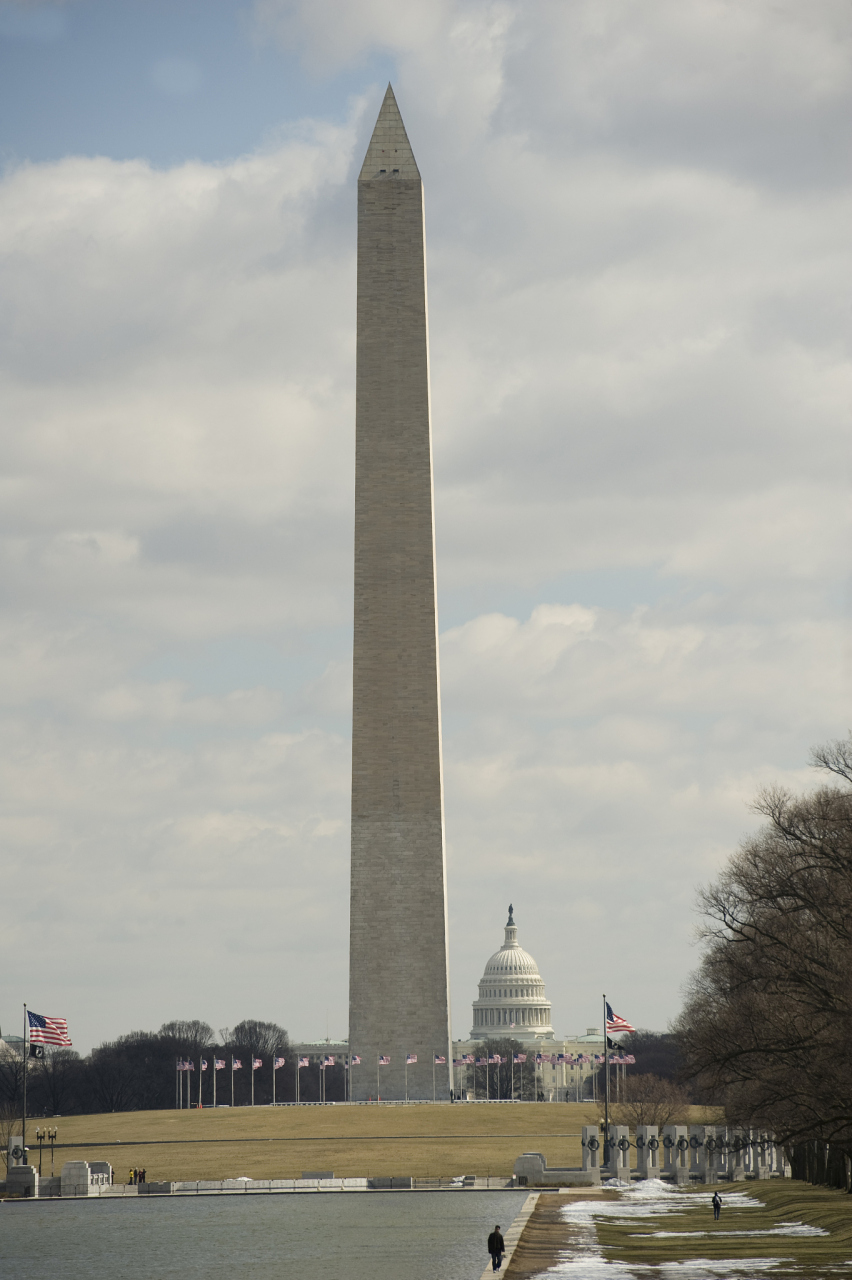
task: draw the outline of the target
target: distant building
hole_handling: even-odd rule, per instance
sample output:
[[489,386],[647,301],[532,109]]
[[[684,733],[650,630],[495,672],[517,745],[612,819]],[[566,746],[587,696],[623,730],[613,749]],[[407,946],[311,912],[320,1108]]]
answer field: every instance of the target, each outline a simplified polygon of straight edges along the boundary
[[25,1043],[23,1037],[11,1035],[4,1036],[0,1036],[0,1060],[23,1059],[25,1048]]
[[498,1036],[507,1036],[527,1042],[553,1040],[554,1032],[551,1023],[551,1006],[545,995],[545,987],[534,958],[519,946],[511,903],[503,946],[489,958],[479,985],[479,996],[473,1004],[473,1026],[470,1033],[470,1040],[480,1040]]
[[[536,961],[518,943],[511,904],[503,944],[487,961],[473,1006],[473,1022],[469,1039],[453,1042],[455,1092],[458,1097],[472,1097],[470,1064],[459,1065],[464,1056],[479,1058],[485,1040],[508,1039],[518,1041],[527,1060],[523,1070],[536,1072],[536,1091],[549,1101],[577,1101],[594,1098],[595,1056],[604,1053],[604,1039],[599,1027],[589,1027],[584,1034],[557,1040],[552,1025],[552,1011]],[[536,1055],[541,1055],[542,1061],[536,1065]],[[588,1062],[577,1061],[588,1057]]]

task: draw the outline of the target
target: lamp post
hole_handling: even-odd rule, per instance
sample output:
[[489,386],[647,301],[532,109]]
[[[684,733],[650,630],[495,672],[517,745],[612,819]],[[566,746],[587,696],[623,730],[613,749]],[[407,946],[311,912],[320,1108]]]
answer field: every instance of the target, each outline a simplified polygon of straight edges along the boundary
[[47,1139],[49,1140],[51,1147],[51,1177],[54,1177],[54,1147],[57,1137],[57,1130],[55,1126],[53,1129],[48,1129],[47,1134]]
[[47,1135],[41,1128],[37,1128],[36,1133],[36,1138],[39,1145],[39,1179],[42,1175],[42,1158],[43,1144]]

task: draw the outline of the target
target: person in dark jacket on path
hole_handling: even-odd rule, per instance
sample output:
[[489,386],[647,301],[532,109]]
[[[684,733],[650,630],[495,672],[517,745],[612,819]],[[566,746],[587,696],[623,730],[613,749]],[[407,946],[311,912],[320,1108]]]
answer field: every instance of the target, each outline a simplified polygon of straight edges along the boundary
[[499,1270],[502,1264],[502,1259],[505,1252],[505,1243],[498,1223],[488,1238],[487,1247],[492,1259],[492,1268],[495,1272]]
[[714,1220],[719,1220],[721,1208],[722,1206],[722,1202],[718,1192],[715,1192],[712,1199],[712,1203],[714,1214]]

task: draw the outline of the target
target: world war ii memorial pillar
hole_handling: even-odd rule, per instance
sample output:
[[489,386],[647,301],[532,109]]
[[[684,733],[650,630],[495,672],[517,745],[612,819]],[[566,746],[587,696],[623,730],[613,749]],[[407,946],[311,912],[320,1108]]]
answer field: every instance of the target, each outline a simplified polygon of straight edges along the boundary
[[[393,92],[388,87],[358,180],[356,451],[350,948],[350,1053],[361,1058],[350,1074],[352,1099],[406,1097],[415,1098],[433,1098],[441,1100],[449,1097],[451,1073],[444,834],[423,187]],[[447,1061],[435,1068],[435,1054]]]

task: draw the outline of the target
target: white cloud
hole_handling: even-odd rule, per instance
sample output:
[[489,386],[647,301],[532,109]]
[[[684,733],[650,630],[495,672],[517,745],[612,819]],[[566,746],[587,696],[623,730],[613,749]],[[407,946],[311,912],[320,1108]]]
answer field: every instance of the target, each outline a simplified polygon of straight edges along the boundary
[[[850,674],[841,606],[846,584],[848,352],[840,336],[848,299],[850,187],[834,164],[849,88],[842,6],[577,0],[574,4],[273,4],[257,5],[257,26],[327,70],[385,51],[396,59],[395,86],[426,184],[454,995],[457,1030],[466,1029],[473,989],[510,899],[548,982],[561,1029],[593,1023],[603,980],[632,1018],[659,1026],[673,1013],[688,965],[692,894],[754,820],[745,807],[758,785],[776,778],[800,787],[808,743],[840,733]],[[270,147],[221,165],[187,163],[168,170],[89,156],[11,169],[0,184],[3,473],[0,561],[4,590],[1,675],[6,919],[0,970],[15,977],[25,941],[49,939],[29,957],[32,983],[77,1020],[80,1043],[185,1013],[223,1025],[249,1013],[277,1017],[301,1035],[345,1032],[354,351],[354,176],[382,91],[363,83],[345,123],[287,123]],[[73,967],[58,978],[54,955],[104,953],[119,961],[142,946],[145,968],[122,967],[120,991],[99,972],[97,1008]]]

